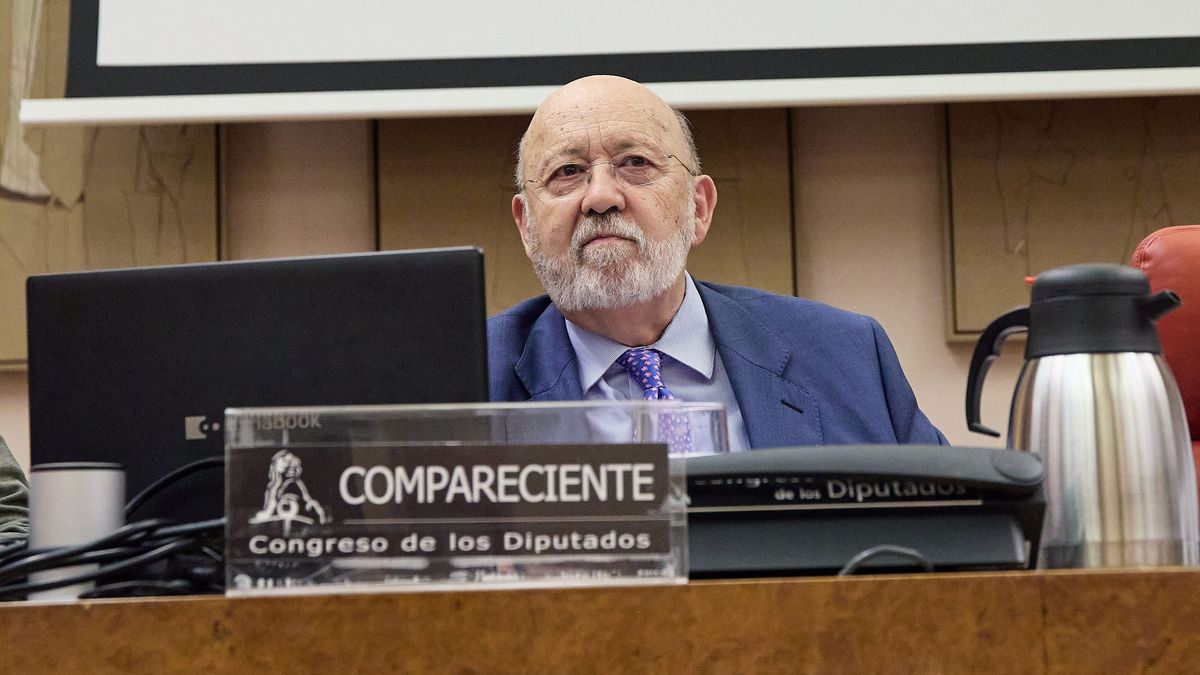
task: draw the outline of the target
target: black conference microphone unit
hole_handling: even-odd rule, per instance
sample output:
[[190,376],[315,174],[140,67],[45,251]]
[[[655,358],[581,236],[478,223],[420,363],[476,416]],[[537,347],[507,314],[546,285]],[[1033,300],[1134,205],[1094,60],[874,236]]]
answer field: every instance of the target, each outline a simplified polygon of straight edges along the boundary
[[1032,453],[1001,449],[899,445],[855,445],[766,449],[743,453],[698,456],[685,459],[688,496],[689,570],[690,578],[723,578],[871,572],[1027,569],[1035,566],[1044,509],[1042,460]]

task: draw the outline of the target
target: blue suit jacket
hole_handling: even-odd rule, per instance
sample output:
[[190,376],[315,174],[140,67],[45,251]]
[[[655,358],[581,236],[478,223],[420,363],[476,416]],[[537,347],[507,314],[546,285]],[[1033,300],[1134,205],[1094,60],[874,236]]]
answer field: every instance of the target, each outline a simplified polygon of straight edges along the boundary
[[[880,325],[873,319],[800,298],[781,296],[754,289],[696,282],[719,353],[730,378],[752,448],[851,443],[902,443],[947,444],[945,439],[920,410],[892,346]],[[490,394],[493,401],[547,401],[583,399],[575,354],[566,331],[564,318],[545,294],[519,304],[488,320]]]

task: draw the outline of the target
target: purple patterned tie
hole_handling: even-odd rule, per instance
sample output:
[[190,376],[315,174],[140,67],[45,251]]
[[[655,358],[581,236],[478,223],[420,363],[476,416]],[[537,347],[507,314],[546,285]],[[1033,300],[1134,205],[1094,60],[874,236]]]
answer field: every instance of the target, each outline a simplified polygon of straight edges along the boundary
[[[648,400],[674,400],[675,396],[664,384],[661,374],[661,351],[640,347],[627,350],[617,359],[617,363],[623,367],[643,389],[643,399]],[[694,445],[686,415],[680,414],[666,414],[659,417],[659,440],[666,442],[670,453],[674,454],[694,452]]]

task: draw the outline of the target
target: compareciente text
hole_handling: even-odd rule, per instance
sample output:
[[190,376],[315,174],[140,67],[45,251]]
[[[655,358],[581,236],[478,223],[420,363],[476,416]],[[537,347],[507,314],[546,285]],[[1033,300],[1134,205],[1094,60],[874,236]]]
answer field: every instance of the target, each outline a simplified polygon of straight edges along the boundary
[[342,499],[349,505],[398,503],[413,501],[422,504],[463,502],[468,503],[510,503],[648,501],[656,499],[654,492],[653,463],[583,463],[535,464],[468,465],[372,466],[348,466],[341,475],[338,486]]

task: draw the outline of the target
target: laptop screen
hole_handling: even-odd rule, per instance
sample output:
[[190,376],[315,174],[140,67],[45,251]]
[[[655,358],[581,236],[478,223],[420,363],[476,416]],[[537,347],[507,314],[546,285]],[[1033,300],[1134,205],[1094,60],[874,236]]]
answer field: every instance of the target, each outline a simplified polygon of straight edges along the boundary
[[[27,283],[31,457],[33,463],[101,461],[122,463],[127,473],[127,494],[133,495],[177,467],[224,452],[223,414],[226,407],[251,406],[474,402],[487,401],[486,337],[482,251],[462,248],[186,265],[31,276]],[[218,517],[224,512],[220,470],[185,479],[138,512],[138,517],[164,516],[183,521]]]

